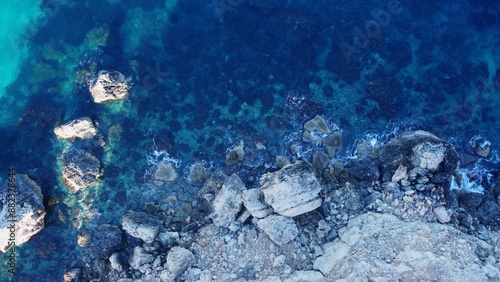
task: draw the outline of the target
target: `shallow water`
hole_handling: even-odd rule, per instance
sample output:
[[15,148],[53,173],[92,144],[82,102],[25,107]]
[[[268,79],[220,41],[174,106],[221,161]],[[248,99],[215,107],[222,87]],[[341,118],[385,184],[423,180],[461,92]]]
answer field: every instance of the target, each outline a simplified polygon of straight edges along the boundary
[[[1,169],[7,178],[7,167],[14,166],[19,173],[28,173],[42,188],[47,203],[52,200],[58,202],[47,209],[46,228],[20,247],[17,280],[54,281],[73,266],[82,251],[76,244],[77,233],[103,223],[120,224],[122,214],[128,209],[138,209],[151,199],[177,208],[189,203],[192,219],[203,218],[205,212],[196,208],[197,185],[185,181],[189,168],[198,160],[216,168],[225,166],[226,149],[242,142],[250,149],[241,167],[229,167],[228,171],[238,171],[248,186],[257,185],[249,180],[273,167],[276,154],[291,156],[290,143],[299,142],[303,122],[319,114],[342,131],[345,147],[337,154],[340,161],[348,156],[356,139],[376,137],[381,142],[403,130],[424,128],[462,148],[468,149],[468,142],[476,136],[491,141],[494,156],[499,149],[500,57],[500,4],[486,0],[434,1],[430,4],[419,1],[296,1],[252,1],[228,1],[234,5],[221,1],[86,1],[58,0],[33,2],[4,0],[0,6],[0,33],[4,39],[0,44],[1,54],[0,105]],[[103,167],[101,181],[85,191],[72,196],[60,181],[60,154],[75,144],[56,140],[52,130],[56,125],[87,115],[99,123],[99,131],[106,144],[105,150],[94,150]],[[101,69],[113,69],[123,72],[134,86],[128,100],[94,105],[86,82]],[[168,159],[177,161],[178,180],[161,188],[150,185],[153,165]],[[255,149],[255,141],[266,145],[265,151]],[[299,154],[309,157],[307,145]],[[2,265],[1,279],[8,279]],[[168,199],[169,195],[178,198],[174,204]]]

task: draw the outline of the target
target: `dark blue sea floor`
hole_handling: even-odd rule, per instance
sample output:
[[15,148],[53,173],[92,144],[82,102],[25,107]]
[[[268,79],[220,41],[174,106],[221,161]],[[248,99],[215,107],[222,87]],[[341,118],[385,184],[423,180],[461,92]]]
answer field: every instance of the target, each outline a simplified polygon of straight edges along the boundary
[[[249,187],[254,186],[252,178],[273,168],[276,155],[291,156],[290,143],[299,142],[302,123],[318,114],[342,130],[345,148],[337,153],[340,160],[348,156],[355,141],[361,138],[374,138],[382,141],[406,129],[425,129],[453,143],[461,150],[471,150],[470,140],[489,140],[492,148],[491,161],[486,163],[490,169],[498,169],[500,98],[500,2],[492,0],[386,1],[350,0],[284,1],[194,1],[190,0],[168,1],[65,1],[59,0],[42,3],[45,15],[35,32],[27,36],[30,52],[18,78],[0,100],[3,110],[12,113],[16,120],[0,129],[2,172],[11,164],[20,173],[26,173],[42,187],[48,214],[45,229],[20,248],[17,281],[58,281],[64,272],[79,264],[86,255],[76,243],[77,234],[103,223],[120,224],[123,213],[129,209],[141,209],[149,201],[170,206],[178,211],[171,227],[178,230],[186,227],[185,220],[189,215],[192,221],[204,219],[206,212],[197,201],[199,186],[186,180],[190,167],[197,162],[204,162],[206,166],[239,173]],[[100,136],[106,143],[105,149],[92,151],[102,162],[102,177],[98,184],[78,194],[70,194],[60,180],[60,155],[72,145],[68,142],[56,140],[53,128],[61,123],[87,115],[98,123]],[[93,103],[86,82],[101,69],[119,70],[128,77],[133,86],[128,100],[101,105]],[[177,162],[178,180],[159,188],[151,184],[151,169],[157,163],[168,159]],[[230,166],[225,165],[226,149],[244,142],[247,152],[244,163]],[[257,142],[263,143],[267,150],[254,149]]]

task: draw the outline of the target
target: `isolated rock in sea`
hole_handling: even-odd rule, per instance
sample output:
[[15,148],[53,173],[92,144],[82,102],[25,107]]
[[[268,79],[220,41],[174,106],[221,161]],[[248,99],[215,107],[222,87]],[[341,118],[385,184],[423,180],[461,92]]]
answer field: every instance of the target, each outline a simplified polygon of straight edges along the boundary
[[73,150],[63,155],[62,179],[64,183],[70,191],[74,193],[91,185],[96,181],[98,176],[99,176],[100,162],[98,159],[89,153],[81,150]]
[[229,150],[226,156],[226,164],[229,165],[230,165],[243,160],[245,154],[244,147],[243,143],[240,143],[239,145]]
[[[0,214],[0,251],[5,252],[9,249],[9,240],[11,237],[11,231],[15,232],[15,244],[18,245],[28,241],[31,237],[41,231],[44,227],[44,218],[46,214],[43,204],[43,196],[40,187],[25,174],[19,174],[14,177],[15,189],[15,196],[10,199],[15,199],[16,205],[14,222],[10,222],[9,211],[13,202],[8,200],[8,181],[1,184],[0,189]],[[12,227],[15,221],[15,228]]]
[[268,235],[270,239],[278,245],[283,246],[297,237],[299,233],[297,226],[295,222],[292,218],[284,216],[274,214],[268,216],[263,219],[259,220],[258,227],[264,231]]
[[85,139],[90,139],[96,135],[97,131],[92,121],[89,117],[85,117],[77,119],[68,122],[55,128],[54,131],[55,134],[58,139],[65,139],[72,140],[76,138]]
[[244,184],[238,175],[233,174],[226,179],[221,188],[218,192],[213,202],[213,212],[211,215],[213,222],[216,226],[225,227],[229,226],[232,222],[236,220],[236,217],[241,208],[243,202],[242,197],[242,192],[246,189]]
[[129,211],[122,217],[122,225],[123,229],[131,236],[142,240],[147,243],[151,243],[155,240],[159,233],[163,225],[162,221],[155,217],[143,212],[139,212]]
[[101,103],[109,101],[118,100],[126,98],[128,94],[129,86],[127,81],[124,75],[117,71],[110,71],[104,70],[99,72],[97,78],[92,81],[89,88],[95,103]]
[[160,163],[157,167],[154,174],[155,178],[155,183],[159,186],[163,185],[165,181],[166,182],[171,182],[176,180],[178,176],[177,171],[176,173],[175,169],[171,163]]
[[329,134],[331,131],[325,120],[321,116],[317,115],[314,118],[308,121],[304,124],[304,129],[307,131],[311,132],[315,130],[317,130],[322,133],[325,134]]
[[244,190],[242,194],[243,202],[245,207],[250,213],[253,217],[258,218],[263,218],[273,212],[272,208],[264,202],[264,194],[260,188],[256,188],[252,189]]
[[165,265],[169,271],[177,277],[185,271],[195,260],[195,258],[191,251],[181,247],[173,247],[169,252],[167,256],[167,261]]
[[313,210],[321,206],[322,200],[319,196],[322,187],[315,175],[311,164],[305,161],[298,161],[293,164],[287,165],[278,171],[262,175],[260,181],[261,188],[264,194],[265,200],[274,210],[277,213],[286,216],[293,217]]
[[323,246],[323,255],[314,260],[314,268],[319,270],[326,276],[324,281],[363,281],[368,280],[379,281],[498,281],[500,277],[500,272],[493,257],[482,261],[479,256],[485,250],[491,253],[494,247],[472,236],[465,234],[451,226],[436,223],[412,222],[405,222],[392,215],[384,214],[367,213],[350,220],[347,226],[339,230],[339,238],[334,241]]

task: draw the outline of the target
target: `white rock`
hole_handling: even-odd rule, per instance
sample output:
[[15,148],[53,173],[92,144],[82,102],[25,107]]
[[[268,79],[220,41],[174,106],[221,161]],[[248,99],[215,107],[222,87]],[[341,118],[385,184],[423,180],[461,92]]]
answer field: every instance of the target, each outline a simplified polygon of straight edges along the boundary
[[273,212],[272,208],[264,202],[264,195],[260,188],[244,190],[242,194],[243,204],[253,217],[259,218],[263,218]]
[[223,227],[227,227],[235,220],[237,215],[241,208],[243,202],[242,197],[242,192],[246,189],[244,184],[237,174],[233,174],[227,178],[219,191],[216,196],[213,202],[213,212],[211,215],[213,222],[216,226]]
[[276,213],[287,216],[292,217],[311,211],[317,208],[321,205],[322,201],[319,194],[322,188],[314,173],[312,166],[308,162],[302,161],[298,161],[293,164],[287,165],[278,171],[262,175],[260,182],[261,188],[265,197],[265,202],[269,204],[273,208]]
[[147,214],[143,212],[137,212],[129,211],[122,217],[122,224],[123,228],[127,233],[133,237],[138,238],[142,240],[147,243],[152,243],[157,237],[162,226],[162,221],[151,215]]
[[76,138],[85,139],[90,139],[96,135],[97,131],[92,121],[89,117],[85,117],[77,119],[68,122],[55,128],[54,131],[55,134],[58,139],[65,139],[72,140]]
[[101,103],[109,101],[118,100],[126,98],[128,95],[129,86],[125,77],[123,74],[117,71],[108,71],[104,70],[99,72],[97,78],[90,83],[89,90],[92,95],[93,99],[95,103]]
[[176,277],[183,273],[195,260],[194,255],[188,250],[181,247],[173,247],[169,252],[167,256],[167,261],[165,267]]
[[440,223],[448,223],[451,219],[447,212],[446,208],[442,206],[436,208],[434,208],[433,212],[437,219]]
[[401,165],[400,165],[395,172],[391,179],[392,182],[398,182],[402,180],[407,180],[408,178],[407,172],[407,168],[405,166]]
[[419,167],[433,171],[437,170],[439,166],[444,159],[446,150],[442,143],[436,144],[432,144],[429,142],[425,142],[417,145],[413,148],[412,163],[415,167]]
[[290,274],[290,276],[283,281],[285,282],[320,282],[325,281],[325,277],[320,273],[322,272],[310,270],[312,271],[296,271]]
[[282,246],[293,240],[297,236],[299,232],[295,222],[292,218],[273,214],[266,217],[266,218],[259,220],[258,227],[262,229],[269,237],[272,241],[276,243],[277,245]]
[[322,248],[324,254],[316,259],[313,264],[313,268],[320,271],[322,274],[326,275],[330,273],[335,266],[343,260],[343,258],[347,256],[349,251],[349,246],[343,242],[339,242],[339,240],[330,243],[326,243]]

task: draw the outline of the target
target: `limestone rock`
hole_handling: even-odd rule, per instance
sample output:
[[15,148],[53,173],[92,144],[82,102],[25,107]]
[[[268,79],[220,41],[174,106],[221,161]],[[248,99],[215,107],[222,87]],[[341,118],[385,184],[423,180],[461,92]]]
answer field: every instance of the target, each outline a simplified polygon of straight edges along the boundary
[[405,166],[401,165],[397,168],[397,169],[393,175],[391,179],[392,182],[398,182],[402,180],[407,180],[408,178],[407,172],[407,168]]
[[415,167],[420,167],[426,169],[430,171],[436,171],[441,163],[444,159],[445,155],[445,147],[441,144],[433,144],[429,142],[425,142],[414,146],[413,151],[412,162]]
[[341,148],[343,144],[342,138],[341,134],[337,133],[333,133],[324,138],[323,143],[323,145],[328,147],[335,148]]
[[167,248],[171,247],[176,243],[178,242],[180,237],[178,232],[171,232],[165,231],[167,232],[163,232],[158,235],[158,240],[163,246]]
[[325,169],[328,165],[329,161],[329,159],[328,155],[323,152],[319,151],[315,151],[313,155],[313,161],[312,163],[313,167],[319,170]]
[[236,217],[241,208],[243,202],[242,197],[242,192],[246,189],[244,184],[238,175],[233,174],[225,180],[221,188],[218,192],[213,202],[213,212],[211,216],[215,225],[221,227],[228,227],[232,222],[236,220]]
[[293,240],[297,236],[299,232],[295,222],[292,218],[273,214],[268,216],[263,219],[259,220],[258,227],[262,229],[269,237],[272,241],[276,243],[277,245],[282,246]]
[[440,223],[446,223],[450,221],[451,219],[447,212],[446,208],[441,206],[441,207],[434,208],[433,212],[437,219]]
[[265,197],[265,202],[272,206],[275,212],[282,215],[293,217],[313,210],[317,208],[321,205],[322,201],[319,194],[322,188],[314,173],[310,163],[303,161],[298,161],[293,164],[287,165],[278,171],[262,175],[260,182],[261,188]]
[[239,161],[242,161],[244,157],[245,153],[243,143],[240,143],[239,145],[229,150],[226,156],[226,164],[229,165],[233,164]]
[[119,227],[114,225],[106,224],[102,224],[97,227],[87,231],[91,233],[89,241],[87,246],[85,249],[86,254],[92,259],[98,260],[99,259],[107,259],[115,252],[124,246],[123,234]]
[[[19,174],[14,176],[15,182],[14,198],[16,202],[15,221],[15,244],[18,245],[28,241],[31,237],[41,231],[44,227],[44,218],[46,214],[43,204],[43,196],[40,187],[25,174]],[[11,232],[12,222],[9,222],[9,205],[13,202],[9,202],[7,196],[12,191],[8,191],[8,180],[0,185],[0,213],[0,251],[5,252],[9,249],[9,240]]]
[[184,272],[195,260],[195,258],[191,251],[181,247],[173,247],[169,252],[167,256],[166,268],[172,273],[176,276],[178,276]]
[[64,183],[70,191],[74,193],[91,185],[96,181],[99,174],[100,165],[100,161],[95,157],[89,153],[85,152],[81,150],[73,150],[64,155],[63,158],[62,179]]
[[155,257],[151,254],[146,253],[144,249],[140,246],[136,246],[133,251],[132,255],[129,259],[129,263],[132,268],[136,270],[140,270],[143,265],[151,263],[154,261]]
[[91,82],[89,89],[92,95],[93,99],[95,103],[101,103],[109,101],[118,100],[126,98],[128,94],[129,86],[127,81],[124,75],[117,71],[110,71],[104,70],[99,72],[97,78]]
[[253,217],[258,218],[263,218],[273,212],[272,208],[264,202],[264,196],[260,188],[244,190],[242,194],[243,204]]
[[171,163],[160,163],[157,167],[157,168],[154,174],[156,182],[157,181],[164,182],[171,182],[175,180],[178,176],[177,171],[176,173],[175,169]]
[[76,138],[85,139],[90,139],[96,135],[97,131],[92,121],[89,117],[85,117],[77,119],[68,122],[55,128],[54,131],[55,134],[58,139],[65,139],[72,140]]
[[285,282],[320,282],[325,281],[325,279],[321,272],[312,270],[308,271],[302,270],[304,271],[296,271],[290,274],[290,276],[283,281]]
[[142,240],[147,243],[151,243],[155,240],[159,233],[162,226],[162,221],[151,215],[147,214],[143,212],[137,212],[129,211],[122,217],[122,224],[123,228],[127,233],[133,237],[138,238]]
[[329,134],[331,131],[325,120],[320,116],[318,115],[317,114],[314,118],[308,121],[304,124],[304,129],[310,132],[314,131],[312,130],[317,130],[322,133],[325,134]]
[[477,238],[466,234],[450,226],[436,223],[412,222],[405,222],[392,215],[367,213],[350,220],[347,226],[339,230],[339,238],[334,241],[323,246],[324,254],[316,259],[314,263],[314,268],[319,270],[326,276],[324,281],[364,281],[368,280],[377,281],[498,281],[500,277],[500,272],[493,261],[480,261],[478,250],[493,250],[492,246]]

